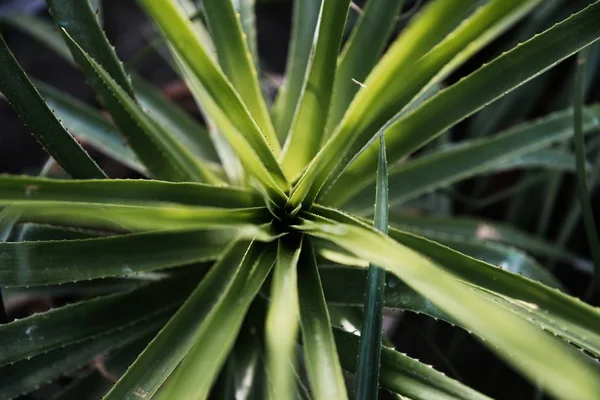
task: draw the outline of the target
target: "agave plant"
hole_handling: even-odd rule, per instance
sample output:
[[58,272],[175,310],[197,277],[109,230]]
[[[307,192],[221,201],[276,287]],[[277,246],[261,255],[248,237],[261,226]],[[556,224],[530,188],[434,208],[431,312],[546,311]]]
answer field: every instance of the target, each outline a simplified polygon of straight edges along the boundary
[[[597,399],[600,395],[600,374],[594,358],[600,355],[600,312],[562,291],[553,276],[533,262],[514,272],[468,256],[480,250],[475,242],[455,241],[450,237],[427,238],[401,228],[427,225],[406,215],[389,214],[390,209],[435,189],[483,172],[550,164],[557,168],[572,168],[572,155],[545,147],[598,129],[600,108],[581,104],[491,136],[410,157],[456,124],[599,39],[600,1],[595,3],[501,55],[441,91],[441,83],[468,59],[541,4],[541,0],[434,0],[427,3],[387,48],[403,0],[369,0],[342,47],[350,0],[297,0],[294,4],[294,26],[285,82],[272,105],[261,89],[252,1],[202,0],[201,18],[192,3],[182,0],[137,0],[160,30],[170,50],[169,61],[187,84],[204,116],[204,127],[119,62],[89,3],[79,0],[46,0],[58,30],[47,30],[40,21],[12,20],[76,64],[111,117],[107,120],[101,113],[41,83],[31,83],[4,42],[0,41],[0,90],[54,161],[72,178],[0,176],[1,237],[17,239],[0,243],[0,287],[45,287],[84,295],[81,301],[0,325],[0,398],[15,398],[96,358],[100,371],[120,371],[113,386],[92,373],[78,380],[57,398],[204,399],[224,387],[231,391],[223,397],[292,399],[302,395],[322,399],[345,399],[353,389],[357,398],[376,398],[379,388],[414,399],[482,399],[488,397],[381,343],[381,308],[398,308],[440,319],[470,332],[543,391],[561,399]],[[516,244],[546,255],[569,258],[566,252],[507,227],[465,224],[464,229],[477,229],[479,238]],[[81,140],[148,178],[136,180],[110,179],[67,130]],[[361,306],[366,308],[361,334],[332,326],[328,305]]]

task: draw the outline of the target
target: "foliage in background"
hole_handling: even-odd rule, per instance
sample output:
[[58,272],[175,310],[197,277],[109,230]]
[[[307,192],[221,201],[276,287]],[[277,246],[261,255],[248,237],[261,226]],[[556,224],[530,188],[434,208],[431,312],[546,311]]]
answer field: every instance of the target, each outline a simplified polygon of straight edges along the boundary
[[[26,31],[78,67],[109,116],[43,83],[31,81],[0,38],[0,91],[52,158],[40,176],[0,176],[0,284],[5,295],[64,292],[78,299],[71,304],[0,325],[0,399],[16,398],[92,362],[96,365],[57,393],[55,399],[149,399],[260,398],[371,399],[395,395],[416,399],[485,399],[484,394],[393,349],[382,331],[383,308],[412,312],[456,326],[455,349],[469,332],[530,382],[537,392],[563,399],[597,399],[600,395],[600,311],[570,294],[554,269],[541,267],[541,261],[584,273],[589,283],[595,264],[541,235],[528,235],[524,216],[539,218],[538,233],[544,234],[552,220],[561,176],[578,172],[584,216],[593,247],[595,231],[585,183],[588,173],[592,190],[597,179],[597,152],[600,106],[586,103],[600,56],[600,1],[571,10],[558,0],[431,0],[407,19],[400,13],[412,4],[398,0],[368,0],[360,10],[348,0],[296,1],[286,77],[274,100],[264,95],[265,73],[257,48],[253,0],[203,0],[199,11],[190,0],[137,0],[163,36],[166,61],[188,86],[205,120],[200,124],[118,59],[103,31],[98,6],[78,0],[46,0],[56,27],[34,17],[3,17],[2,22]],[[539,105],[551,68],[584,49],[589,53],[561,93]],[[85,150],[88,145],[146,178],[130,180],[109,176]],[[506,224],[452,216],[480,209],[508,197]],[[516,186],[487,194],[500,173],[525,170]],[[560,234],[569,236],[582,211],[572,211]],[[547,189],[532,195],[523,191],[542,182]],[[540,117],[525,121],[536,105]],[[347,24],[349,13],[358,13],[355,24]],[[576,152],[568,147],[575,136]]]

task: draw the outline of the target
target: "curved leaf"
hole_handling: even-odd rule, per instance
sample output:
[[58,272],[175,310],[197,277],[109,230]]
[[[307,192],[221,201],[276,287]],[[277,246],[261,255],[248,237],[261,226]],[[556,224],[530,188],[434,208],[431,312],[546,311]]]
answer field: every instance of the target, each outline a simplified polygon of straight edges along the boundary
[[[541,321],[541,326],[558,336],[564,337],[595,354],[600,354],[600,313],[597,309],[575,298],[536,282],[467,256],[430,240],[392,228],[389,232],[391,238],[428,257],[462,280],[478,287],[485,293],[491,292],[514,305],[506,308],[513,310],[522,309],[520,315],[529,321],[532,314],[538,315],[531,322]],[[357,220],[331,209],[319,208],[319,214],[340,222],[361,225]],[[366,229],[369,225],[363,225]]]
[[405,1],[401,0],[371,0],[366,2],[361,14],[339,58],[332,96],[330,114],[328,118],[326,132],[322,139],[327,138],[331,132],[339,123],[360,86],[356,82],[363,82],[379,59],[397,22],[397,16]]
[[0,243],[0,286],[13,287],[26,287],[39,285],[60,284],[116,276],[122,276],[209,261],[218,258],[228,243],[237,236],[234,230],[211,231],[156,232],[76,240],[64,240]]
[[230,208],[238,208],[258,206],[262,203],[260,196],[245,189],[226,186],[216,186],[194,183],[173,183],[160,181],[142,180],[65,180],[16,176],[0,175],[0,202],[27,200],[32,201],[55,201],[101,203],[120,205],[126,204],[153,205],[161,203],[182,204],[198,206]]
[[54,400],[96,400],[102,398],[103,395],[108,392],[114,383],[108,378],[113,378],[118,379],[135,360],[137,356],[141,353],[150,339],[147,335],[140,339],[118,350],[111,353],[102,361],[101,368],[93,369],[83,376],[71,383],[51,399]]
[[336,72],[337,60],[350,3],[350,0],[324,0],[321,4],[321,9],[315,33],[312,52],[307,67],[304,84],[297,102],[298,103],[285,144],[282,156],[282,163],[285,173],[290,177],[294,177],[301,172],[319,150],[322,140],[327,120]]
[[212,98],[218,109],[227,110],[227,116],[231,123],[247,141],[272,174],[280,189],[285,191],[288,185],[285,177],[275,157],[279,148],[278,142],[274,143],[269,143],[250,114],[235,90],[209,55],[207,51],[184,12],[175,0],[138,0],[138,2],[160,27],[170,43],[185,62],[207,91],[207,96]]
[[202,5],[211,34],[212,39],[216,49],[220,66],[252,116],[271,147],[278,154],[279,142],[274,130],[259,83],[257,71],[249,47],[248,38],[244,32],[241,17],[234,7],[233,0],[203,0]]
[[302,225],[302,229],[315,236],[330,240],[360,257],[383,266],[396,275],[485,340],[503,347],[492,348],[499,355],[547,391],[560,398],[569,399],[573,397],[593,399],[600,391],[600,385],[597,379],[597,368],[588,360],[559,341],[502,307],[497,306],[464,283],[455,279],[455,276],[438,266],[422,255],[365,226],[311,222],[305,220]]
[[122,132],[127,138],[136,153],[152,173],[157,177],[163,177],[168,180],[183,181],[195,180],[216,183],[220,182],[212,170],[202,163],[169,132],[149,114],[145,113],[132,97],[90,56],[66,33],[65,34],[74,51],[80,59],[78,66],[89,76],[93,76],[100,88],[95,90],[103,95],[105,105]]
[[[165,96],[156,88],[137,75],[133,75],[132,79],[137,100],[146,110],[180,142],[187,148],[200,158],[209,162],[218,162],[218,158],[206,127],[202,126],[180,107]],[[210,165],[213,169],[217,166]]]
[[135,154],[128,146],[125,140],[114,125],[98,111],[69,95],[41,82],[36,82],[36,86],[49,106],[65,126],[69,130],[84,143],[89,143],[89,145],[126,166],[142,174],[147,174],[146,170]]
[[84,365],[103,353],[108,352],[126,345],[156,330],[166,319],[166,314],[142,324],[133,326],[96,338],[62,348],[53,350],[45,354],[37,356],[29,360],[25,360],[12,365],[0,368],[0,398],[8,400],[19,397],[34,390],[38,387],[71,372]]
[[184,300],[197,282],[198,274],[156,282],[128,292],[105,296],[79,302],[38,314],[0,326],[0,366],[40,354],[52,349],[79,342],[83,340],[124,328],[132,324],[152,320],[161,312],[171,311]]
[[[390,169],[390,204],[396,205],[443,186],[488,170],[500,168],[507,164],[518,166],[520,156],[545,147],[554,142],[572,137],[572,110],[567,110],[556,113],[535,121],[526,123],[494,136],[468,141],[455,148],[445,149],[398,164]],[[339,206],[354,198],[349,207],[352,211],[361,212],[371,208],[370,194],[372,190],[373,176],[358,177],[349,170],[322,198],[325,203]],[[585,130],[589,133],[597,130],[600,126],[600,106],[593,106],[586,109],[585,118]],[[352,186],[347,185],[352,181]]]
[[294,397],[295,385],[294,369],[296,364],[295,354],[299,323],[298,279],[298,263],[302,246],[302,238],[297,236],[287,236],[279,239],[277,259],[272,278],[270,297],[270,304],[266,320],[266,340],[268,356],[268,371],[272,387],[270,393],[271,399],[286,399]]
[[271,246],[265,246],[254,242],[249,249],[244,258],[238,272],[233,278],[232,283],[202,322],[200,326],[193,345],[179,366],[165,383],[158,394],[158,399],[187,398],[193,397],[200,399],[207,398],[211,387],[229,352],[233,346],[249,306],[264,282],[276,259],[276,253]]
[[46,104],[10,51],[2,37],[0,37],[0,63],[4,69],[0,75],[0,90],[23,121],[52,157],[74,178],[105,178],[104,173],[65,129]]
[[273,122],[280,140],[284,142],[288,134],[304,84],[308,69],[316,30],[320,14],[322,0],[294,0],[292,31],[284,84],[280,89],[272,111]]
[[[490,398],[435,370],[431,366],[424,364],[390,348],[383,347],[381,358],[381,373],[380,382],[381,386],[395,393],[401,394],[415,400],[435,400],[441,399],[484,400]],[[333,333],[339,350],[341,365],[351,373],[355,373],[355,359],[358,353],[358,347],[359,337],[349,332],[334,327]]]
[[[286,200],[286,195],[281,188],[282,182],[277,180],[277,175],[265,161],[269,162],[269,159],[262,158],[252,147],[246,136],[245,136],[233,125],[224,109],[221,109],[201,84],[197,78],[192,75],[192,72],[185,62],[175,53],[175,58],[187,82],[192,85],[192,90],[197,101],[206,114],[210,116],[209,120],[218,129],[217,136],[222,134],[228,140],[228,146],[223,146],[220,153],[223,157],[223,160],[229,162],[225,166],[236,170],[228,153],[233,149],[235,153],[250,175],[254,176],[263,186],[272,200],[282,202]],[[230,173],[230,179],[237,177],[238,172]],[[276,170],[280,169],[279,164],[276,164]]]
[[[600,27],[596,22],[600,16],[600,3],[596,2],[583,10],[528,41],[514,48],[455,84],[437,94],[413,111],[406,114],[391,125],[385,132],[391,162],[397,161],[416,149],[432,140],[442,132],[478,110],[547,70],[579,50],[600,38]],[[335,184],[340,186],[349,179],[355,184],[359,184],[375,167],[378,155],[377,148],[371,146],[362,153],[344,173],[345,177]],[[480,90],[483,84],[487,89]],[[566,36],[570,40],[562,40]]]
[[431,238],[435,240],[445,237],[450,238],[457,237],[473,241],[478,240],[484,242],[497,242],[523,249],[536,255],[560,259],[566,262],[576,257],[565,249],[536,236],[531,235],[509,225],[494,221],[478,219],[455,217],[449,218],[413,215],[393,213],[390,218],[395,228]]
[[300,256],[300,268],[298,272],[298,287],[300,303],[300,321],[308,376],[314,398],[318,400],[333,399],[347,399],[347,395],[333,335],[329,314],[326,306],[313,248],[310,241],[306,241]]
[[254,225],[260,225],[270,222],[272,217],[266,208],[224,209],[201,207],[167,206],[148,206],[52,201],[38,201],[32,200],[16,201],[12,200],[4,201],[0,200],[0,205],[10,205],[5,211],[9,216],[17,216],[21,222],[34,222],[89,227],[119,231],[170,230],[196,230],[205,228],[244,227],[251,230],[255,230]]
[[[314,200],[328,179],[335,179],[362,148],[375,138],[375,134],[397,113],[409,105],[412,99],[417,100],[439,82],[435,78],[438,73],[445,76],[448,72],[446,66],[457,67],[452,61],[455,56],[462,61],[463,50],[467,58],[473,49],[478,49],[513,23],[533,6],[537,0],[522,1],[518,0],[494,0],[482,7],[448,36],[446,32],[456,26],[454,18],[462,17],[461,12],[467,12],[476,1],[458,2],[446,0],[431,3],[399,37],[369,76],[356,96],[332,137],[323,147],[297,185],[296,194],[292,195],[292,205],[298,205],[307,195],[310,203]],[[425,55],[429,47],[445,36],[447,38]],[[412,79],[397,79],[398,77],[410,74]]]
[[[95,59],[103,68],[129,96],[133,96],[133,89],[129,79],[113,48],[108,41],[88,1],[70,0],[46,0],[49,11],[57,25],[69,34],[73,38],[74,42],[66,41],[76,63],[80,64],[84,61],[74,45],[75,42]],[[92,87],[96,87],[99,83],[97,76],[92,79],[86,76]]]
[[[372,264],[369,267],[363,311],[365,315],[363,319],[356,379],[355,395],[356,399],[378,399],[379,373],[383,332],[383,302],[384,304],[386,274],[384,269]],[[377,183],[375,196],[374,219],[374,228],[386,234],[389,226],[388,180],[387,157],[383,135],[380,139],[380,156],[377,173]]]
[[214,265],[181,307],[140,355],[104,399],[120,399],[135,398],[136,392],[142,391],[151,397],[165,381],[188,352],[198,337],[203,322],[213,309],[223,298],[233,283],[233,279],[239,271],[240,264],[248,248],[248,242],[234,242],[227,249],[219,261]]

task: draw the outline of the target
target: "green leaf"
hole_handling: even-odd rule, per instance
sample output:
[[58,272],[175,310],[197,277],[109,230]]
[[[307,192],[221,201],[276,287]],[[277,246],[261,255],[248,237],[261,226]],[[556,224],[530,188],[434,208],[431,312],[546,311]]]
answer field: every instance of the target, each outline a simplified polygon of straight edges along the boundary
[[576,155],[577,175],[579,195],[580,197],[583,220],[590,251],[594,262],[594,286],[598,286],[600,282],[600,241],[595,223],[590,191],[588,185],[588,180],[586,168],[587,163],[586,159],[584,129],[585,77],[585,66],[589,52],[589,47],[578,53],[576,72],[575,76],[573,126],[574,132],[574,140]]
[[583,356],[528,322],[516,316],[509,310],[496,305],[482,296],[466,284],[422,255],[365,226],[311,222],[305,220],[301,228],[310,234],[334,242],[354,254],[386,268],[485,340],[503,346],[492,349],[546,391],[561,399],[582,398],[594,398],[600,390],[595,366]]
[[295,392],[295,385],[294,368],[296,364],[295,357],[295,348],[297,340],[299,321],[298,283],[298,263],[302,246],[302,238],[296,235],[289,235],[279,239],[277,261],[273,274],[270,295],[270,305],[266,320],[266,340],[268,356],[268,371],[272,388],[269,395],[274,399],[293,399]]
[[145,324],[135,325],[84,342],[53,350],[45,354],[7,366],[0,368],[0,398],[7,399],[20,398],[21,395],[31,392],[40,386],[72,372],[89,362],[99,355],[125,346],[134,341],[144,337],[156,330],[166,319],[164,315],[153,320],[149,320]]
[[313,46],[307,67],[307,71],[296,109],[286,141],[282,155],[282,165],[288,177],[294,177],[301,172],[319,150],[326,124],[336,74],[337,60],[349,8],[350,0],[328,0],[322,2],[318,25],[315,31]]
[[[490,398],[452,379],[437,371],[430,366],[422,363],[390,348],[383,347],[381,357],[381,375],[380,382],[381,386],[391,391],[416,400],[434,400],[443,399],[452,400],[456,399],[471,400],[482,400]],[[336,343],[339,349],[340,360],[344,369],[355,374],[355,361],[359,348],[359,337],[349,332],[344,331],[335,327],[333,331]]]
[[99,399],[109,391],[114,384],[109,378],[117,379],[124,374],[130,365],[134,362],[136,358],[144,349],[151,337],[145,336],[140,339],[110,354],[102,361],[101,366],[104,370],[104,373],[95,368],[89,371],[83,376],[75,380],[58,393],[52,400],[95,400]]
[[[282,190],[280,185],[288,185],[277,180],[277,175],[280,168],[276,160],[272,160],[275,164],[265,164],[265,161],[271,162],[263,158],[252,148],[251,144],[248,140],[231,122],[225,110],[220,108],[207,92],[198,80],[192,74],[190,69],[180,57],[175,54],[179,66],[186,77],[186,81],[192,84],[194,94],[198,102],[218,129],[220,134],[225,137],[248,172],[258,180],[266,190],[272,200],[282,202],[286,200],[286,194]],[[230,162],[229,156],[223,159]]]
[[[357,376],[355,392],[355,399],[377,399],[379,388],[379,373],[383,332],[383,308],[386,279],[384,270],[375,265],[370,265],[368,274],[363,311],[364,315],[357,368]],[[388,183],[387,160],[384,137],[380,137],[380,156],[378,166],[374,216],[374,228],[387,234],[389,222]]]
[[371,0],[366,3],[349,39],[344,46],[343,51],[339,58],[331,103],[331,108],[327,124],[326,134],[322,139],[326,139],[341,120],[356,93],[360,88],[359,83],[363,82],[376,64],[381,56],[397,22],[397,16],[403,5],[405,0]]
[[193,26],[175,0],[138,0],[138,2],[160,27],[170,43],[185,62],[207,91],[207,97],[213,98],[216,107],[226,112],[231,123],[247,141],[259,157],[268,167],[281,190],[287,189],[287,182],[275,157],[279,148],[278,142],[268,142],[233,87],[209,55]]
[[102,229],[121,231],[168,230],[196,230],[206,228],[238,227],[253,230],[257,228],[253,225],[261,225],[270,222],[272,217],[266,208],[251,208],[225,209],[202,207],[191,207],[167,205],[159,206],[106,204],[59,201],[12,200],[6,201],[0,200],[0,205],[7,205],[12,207],[6,209],[7,215],[17,215],[21,222],[34,222],[75,226],[92,227]]
[[[475,2],[458,2],[446,0],[431,3],[394,43],[369,76],[351,104],[343,119],[328,142],[323,146],[298,184],[292,199],[292,205],[298,205],[307,195],[310,203],[314,200],[329,177],[336,178],[352,159],[396,113],[409,106],[412,99],[416,100],[439,82],[439,78],[452,72],[444,67],[454,68],[475,50],[489,42],[531,8],[537,0],[521,1],[494,0],[476,12],[448,36],[448,31],[456,26],[455,17],[460,15],[455,10],[468,11]],[[444,40],[425,56],[426,51],[445,36]],[[397,79],[409,74],[412,79]],[[453,62],[454,56],[459,61]]]
[[72,46],[74,52],[80,60],[78,64],[87,75],[93,75],[99,85],[103,85],[101,89],[96,89],[97,93],[103,93],[105,104],[122,133],[126,136],[131,146],[153,175],[167,180],[182,181],[190,180],[214,182],[220,181],[208,167],[204,165],[168,131],[141,108],[116,81],[69,36],[65,31],[66,36]]
[[[324,293],[328,306],[358,307],[363,304],[364,292],[368,272],[367,268],[355,268],[337,265],[323,264],[319,269]],[[456,321],[446,313],[441,310],[430,301],[415,291],[403,282],[393,276],[389,276],[386,283],[385,300],[385,308],[392,309],[399,309],[422,314],[451,323],[456,325]],[[354,361],[352,367],[356,368],[356,362]],[[314,240],[320,246],[320,240]],[[338,282],[344,282],[343,288]]]
[[241,241],[232,243],[225,251],[219,261],[214,265],[181,307],[137,359],[125,374],[112,389],[105,399],[123,399],[132,397],[141,390],[151,398],[189,351],[199,335],[202,324],[212,310],[223,298],[233,283],[233,279],[239,272],[242,260],[248,248],[248,242]]
[[285,80],[279,92],[272,110],[273,122],[279,138],[283,142],[287,137],[303,88],[309,65],[315,34],[321,13],[321,6],[322,0],[294,0],[291,40],[286,69]]
[[471,241],[459,238],[449,237],[432,238],[432,239],[453,249],[477,259],[499,267],[510,272],[524,276],[542,283],[550,287],[560,289],[565,291],[564,287],[549,271],[545,269],[532,258],[525,253],[505,245],[483,241]]
[[[125,92],[132,97],[134,92],[131,83],[114,49],[108,41],[88,1],[72,0],[46,0],[49,11],[57,25],[73,39],[66,41],[75,61],[80,66],[84,64],[83,53],[89,53],[116,83]],[[82,68],[90,85],[98,93],[98,88],[102,83],[97,76],[91,76]],[[84,49],[82,54],[77,47]]]
[[479,219],[455,217],[450,218],[412,215],[402,213],[393,213],[390,218],[393,226],[401,230],[432,238],[434,240],[445,238],[463,238],[469,241],[496,242],[519,248],[536,255],[560,259],[566,262],[577,257],[565,249],[536,236],[531,235],[516,228],[496,221]]
[[[600,314],[597,309],[575,298],[536,282],[467,256],[430,240],[392,228],[389,233],[392,238],[403,245],[425,255],[462,280],[486,290],[480,293],[495,293],[511,306],[507,309],[518,311],[523,318],[536,324],[560,337],[564,337],[595,354],[600,354]],[[319,208],[319,214],[340,222],[361,225],[357,220],[331,209]],[[533,313],[536,317],[531,319]]]
[[254,242],[248,249],[240,267],[231,284],[200,325],[194,344],[179,366],[165,383],[158,394],[158,399],[196,398],[201,399],[207,398],[211,387],[234,343],[248,308],[264,282],[276,259],[276,253],[273,247]]
[[298,288],[300,303],[300,322],[308,376],[314,398],[318,400],[325,399],[348,399],[332,331],[331,324],[322,288],[313,248],[311,242],[305,240],[303,249],[300,256],[300,268],[298,272]]
[[18,176],[0,175],[0,203],[25,200],[34,201],[53,201],[99,203],[119,205],[157,205],[163,203],[212,207],[233,208],[255,207],[262,203],[261,197],[255,193],[242,188],[238,188],[227,186],[217,186],[195,183],[175,183],[159,181],[118,179],[104,180],[64,180]]
[[[440,92],[418,108],[400,118],[385,131],[388,152],[394,156],[389,162],[396,162],[411,152],[432,140],[442,132],[483,107],[519,86],[544,72],[580,49],[596,41],[600,36],[600,27],[596,22],[600,14],[600,3],[596,2],[582,11],[502,55],[452,86]],[[378,158],[376,149],[372,146],[360,154],[343,175],[355,177],[351,181],[356,184],[374,169]],[[570,40],[561,40],[568,36]],[[484,85],[487,90],[480,90]]]
[[[390,205],[394,206],[423,194],[477,174],[508,165],[519,165],[519,157],[540,149],[554,142],[572,137],[572,110],[565,110],[531,122],[525,123],[493,136],[467,141],[455,148],[445,149],[398,164],[390,170]],[[322,201],[328,204],[339,206],[353,199],[348,208],[354,212],[362,213],[366,210],[370,210],[371,203],[369,195],[372,191],[373,176],[354,174],[355,170],[349,169],[330,190],[323,195]],[[593,106],[586,109],[585,116],[585,131],[589,133],[597,130],[600,126],[600,107]],[[352,186],[347,186],[350,181]]]
[[[106,120],[102,115],[91,108],[68,95],[39,82],[35,84],[42,93],[45,99],[68,129],[73,130],[76,135],[84,139],[104,153],[114,158],[137,171],[144,173],[145,169],[139,163],[133,153],[122,139],[113,124]],[[150,111],[157,121],[163,125],[180,141],[196,155],[209,161],[217,161],[216,153],[205,128],[192,119],[175,104],[165,97],[161,93],[138,76],[134,74],[133,83],[136,96],[141,105]],[[30,35],[50,48],[70,63],[74,63],[69,49],[62,37],[53,25],[38,17],[23,15],[2,17],[0,20],[17,27]],[[218,169],[217,165],[209,164],[209,169]]]
[[244,32],[241,17],[234,7],[233,0],[204,0],[202,4],[212,39],[216,49],[220,66],[243,102],[269,144],[277,156],[279,149],[279,143],[259,84],[258,75],[248,43],[248,37]]
[[111,122],[97,110],[69,95],[41,82],[36,82],[37,88],[48,105],[68,130],[83,142],[98,150],[107,156],[142,174],[147,174],[146,170],[113,123]]
[[65,129],[51,111],[24,72],[8,48],[3,38],[0,37],[0,64],[4,67],[0,77],[0,90],[26,125],[52,157],[74,178],[105,178],[104,173]]
[[163,232],[146,233],[75,240],[36,241],[12,243],[0,243],[0,286],[12,287],[16,286],[25,287],[40,285],[59,284],[116,276],[122,276],[208,261],[216,259],[231,240],[236,237],[236,230],[211,230],[207,231]]
[[255,4],[255,0],[233,0],[235,6],[239,16],[250,54],[258,72],[259,59],[257,38],[256,25]]
[[[178,105],[163,95],[160,91],[137,75],[133,75],[133,82],[137,100],[145,109],[181,143],[195,155],[200,158],[209,162],[217,163],[219,159],[212,143],[207,129],[196,121]],[[212,168],[216,167],[211,165]]]
[[193,275],[188,274],[178,278],[152,283],[131,291],[86,300],[8,323],[0,326],[0,366],[40,354],[52,349],[74,343],[119,329],[135,323],[147,322],[155,318],[159,313],[171,310],[182,302],[193,288],[198,279],[198,272]]

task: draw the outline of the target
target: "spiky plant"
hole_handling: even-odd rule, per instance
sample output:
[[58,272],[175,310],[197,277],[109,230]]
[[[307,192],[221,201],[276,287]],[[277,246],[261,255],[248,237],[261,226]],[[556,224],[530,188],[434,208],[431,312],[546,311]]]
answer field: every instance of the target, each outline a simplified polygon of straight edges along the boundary
[[[580,134],[598,129],[598,106],[561,111],[502,133],[414,158],[408,158],[451,127],[600,38],[600,2],[594,4],[510,50],[441,91],[440,84],[463,63],[539,5],[542,0],[435,0],[428,2],[385,51],[402,0],[369,0],[340,53],[350,0],[296,0],[293,35],[285,83],[271,108],[260,87],[252,1],[202,0],[204,26],[191,3],[184,0],[137,0],[165,37],[173,65],[193,93],[207,125],[203,127],[122,66],[106,38],[89,3],[81,0],[46,0],[59,30],[55,33],[21,19],[21,26],[37,35],[78,66],[112,120],[42,84],[31,84],[4,42],[0,41],[0,90],[39,141],[71,179],[18,176],[0,176],[3,238],[16,237],[17,241],[0,243],[0,285],[4,287],[52,287],[88,296],[77,303],[0,325],[0,398],[16,398],[104,353],[103,365],[127,370],[111,388],[86,376],[63,393],[64,398],[151,399],[201,399],[227,387],[241,397],[291,399],[303,394],[319,399],[347,399],[349,390],[342,371],[356,375],[356,398],[376,398],[379,387],[415,399],[481,399],[487,397],[390,348],[381,346],[381,307],[419,312],[466,329],[541,389],[562,400],[600,398],[600,375],[593,357],[600,355],[600,312],[552,286],[557,282],[534,263],[516,274],[453,250],[452,238],[429,239],[388,225],[388,208],[477,173],[545,163],[560,165],[565,153],[556,152],[549,162],[545,146],[572,137],[573,125]],[[145,180],[109,179],[57,118],[80,139],[149,178]],[[566,256],[561,250],[507,228],[480,225],[478,238],[518,243],[544,254]],[[332,326],[327,305],[363,306],[366,316],[361,337]],[[454,247],[470,254],[468,241]],[[411,225],[409,216],[390,221]],[[304,368],[310,388],[301,385]]]

